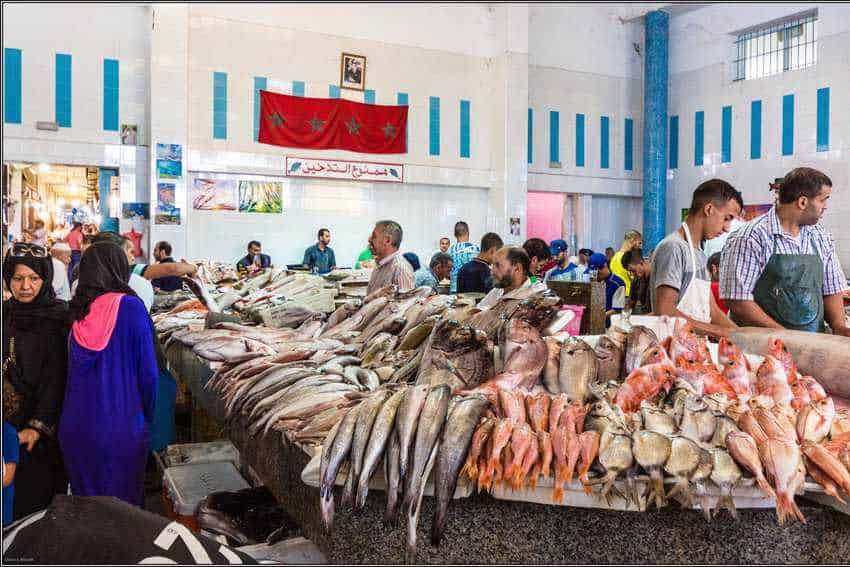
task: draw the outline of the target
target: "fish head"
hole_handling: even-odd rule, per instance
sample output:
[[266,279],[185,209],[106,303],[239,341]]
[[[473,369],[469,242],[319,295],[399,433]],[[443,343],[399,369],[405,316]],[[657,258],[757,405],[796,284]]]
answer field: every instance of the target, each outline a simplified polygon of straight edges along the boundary
[[666,363],[672,363],[666,350],[659,344],[655,344],[648,347],[642,354],[640,360],[640,366],[643,366],[651,364]]
[[771,355],[767,355],[757,371],[757,379],[766,381],[788,383],[788,376],[780,360]]

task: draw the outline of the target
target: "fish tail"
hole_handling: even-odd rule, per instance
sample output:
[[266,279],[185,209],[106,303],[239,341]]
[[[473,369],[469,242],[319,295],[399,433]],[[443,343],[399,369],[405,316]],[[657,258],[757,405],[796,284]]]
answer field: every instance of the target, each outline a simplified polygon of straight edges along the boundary
[[321,516],[325,530],[329,533],[333,522],[334,514],[334,504],[333,493],[332,489],[321,495],[320,502]]
[[553,492],[553,501],[557,503],[562,503],[564,495],[564,489],[562,485],[556,481],[556,483]]
[[794,515],[801,523],[805,524],[807,523],[805,518],[801,511],[794,501],[792,496],[791,503],[791,510]]
[[434,518],[432,522],[431,537],[430,539],[433,546],[438,546],[440,543],[444,534],[445,525],[447,514],[448,501],[444,502],[439,502],[435,510]]
[[368,494],[369,487],[367,482],[364,483],[362,478],[358,484],[356,493],[355,506],[356,508],[361,509],[365,504],[366,498]]
[[397,525],[398,517],[398,499],[397,494],[389,494],[388,492],[386,506],[384,516],[384,523],[388,525]]
[[708,498],[705,494],[698,495],[700,506],[707,521],[711,523],[712,515],[712,510]]
[[771,498],[777,498],[774,490],[769,483],[765,477],[762,475],[756,478],[757,484],[766,495]]
[[736,510],[732,496],[727,493],[719,498],[717,507],[714,514],[714,518],[718,515],[721,509],[725,508],[729,511],[733,518],[737,520],[738,518],[737,510]]

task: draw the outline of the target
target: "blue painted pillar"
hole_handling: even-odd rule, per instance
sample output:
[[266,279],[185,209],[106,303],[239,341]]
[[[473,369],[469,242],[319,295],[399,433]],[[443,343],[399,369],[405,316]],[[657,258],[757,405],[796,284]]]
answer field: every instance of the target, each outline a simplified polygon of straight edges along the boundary
[[643,233],[644,251],[652,251],[665,235],[667,151],[668,40],[669,15],[662,11],[648,12],[645,18],[644,110],[643,163]]
[[99,173],[99,211],[101,215],[101,223],[99,227],[101,231],[108,231],[119,232],[119,219],[110,217],[109,197],[110,195],[110,182],[112,177],[119,174],[115,169],[105,168],[100,168]]

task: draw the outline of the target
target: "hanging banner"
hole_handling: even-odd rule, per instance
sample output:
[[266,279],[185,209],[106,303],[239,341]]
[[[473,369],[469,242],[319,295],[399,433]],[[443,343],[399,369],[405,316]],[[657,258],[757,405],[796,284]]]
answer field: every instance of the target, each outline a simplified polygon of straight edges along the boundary
[[304,177],[338,179],[361,181],[390,182],[403,183],[403,165],[371,162],[305,158],[286,156],[285,173],[287,177]]
[[408,112],[408,106],[395,106],[366,104],[343,99],[312,98],[279,94],[261,90],[260,95],[261,104],[258,142],[278,146],[317,149],[340,149],[363,153],[394,154],[406,153],[406,131]]

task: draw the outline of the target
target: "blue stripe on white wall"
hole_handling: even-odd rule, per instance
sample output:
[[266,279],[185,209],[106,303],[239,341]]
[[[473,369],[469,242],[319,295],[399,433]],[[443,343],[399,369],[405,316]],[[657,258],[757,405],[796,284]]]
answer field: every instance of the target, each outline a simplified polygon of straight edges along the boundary
[[440,97],[429,97],[429,154],[433,156],[440,156]]
[[329,85],[329,89],[328,94],[329,98],[340,98],[340,87],[337,85]]
[[818,152],[829,150],[829,117],[830,95],[830,89],[827,87],[818,89],[817,94],[817,128],[816,143]]
[[732,106],[725,106],[722,108],[721,127],[721,163],[731,163],[731,149],[732,127]]
[[104,59],[103,66],[103,129],[107,131],[118,131],[119,127],[119,61],[114,59]]
[[219,72],[214,72],[213,81],[213,139],[227,139],[227,73]]
[[376,97],[375,92],[376,91],[368,89],[364,91],[364,102],[368,104],[375,104]]
[[761,155],[761,141],[762,119],[762,100],[755,100],[751,102],[750,127],[750,159],[760,159]]
[[260,124],[260,114],[261,108],[260,91],[267,89],[267,77],[254,77],[254,112],[253,135],[253,140],[258,141],[258,136]]
[[22,114],[21,110],[22,106],[22,50],[14,48],[4,48],[4,122],[21,124],[22,120]]
[[783,95],[782,114],[782,155],[793,155],[794,129],[794,94]]
[[470,112],[471,110],[470,101],[466,100],[460,100],[460,158],[470,158]]
[[694,166],[702,166],[704,163],[704,111],[699,111],[695,113],[694,146]]
[[72,92],[72,60],[71,55],[58,53],[55,56],[55,120],[60,127],[71,127],[72,123],[72,106],[71,102]]
[[678,169],[679,147],[679,117],[676,115],[670,117],[669,149],[669,169]]
[[626,118],[624,122],[624,171],[633,171],[633,119]]
[[533,109],[528,107],[527,118],[527,163],[531,165],[533,158]]
[[604,169],[609,168],[610,142],[609,144],[610,128],[610,124],[609,117],[605,116],[600,116],[600,167]]
[[[408,102],[409,98],[407,93],[399,92],[397,95],[397,105],[408,106]],[[406,134],[405,145],[407,150],[409,143],[410,115],[410,109],[408,109],[408,121],[405,133]]]
[[302,81],[292,81],[292,95],[304,97],[305,93],[305,83]]
[[559,111],[550,111],[549,118],[549,162],[560,162],[559,149]]
[[584,145],[585,137],[585,114],[576,114],[576,150],[575,159],[577,167],[584,167],[585,163],[585,149]]

